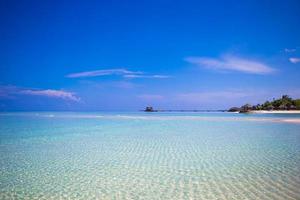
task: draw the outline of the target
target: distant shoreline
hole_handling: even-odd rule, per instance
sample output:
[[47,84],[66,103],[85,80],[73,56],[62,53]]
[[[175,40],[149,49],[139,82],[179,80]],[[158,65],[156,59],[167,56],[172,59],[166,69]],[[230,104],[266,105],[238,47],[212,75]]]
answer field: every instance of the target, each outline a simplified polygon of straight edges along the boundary
[[[251,111],[244,112],[250,114],[252,113],[255,114],[300,114],[300,110],[269,110],[271,111],[265,110],[251,110]],[[148,112],[221,112],[236,113],[240,113],[239,111],[233,112],[226,110],[157,110],[149,111],[141,110],[139,111]]]
[[267,101],[262,104],[252,105],[248,104],[248,103],[240,107],[233,107],[228,110],[230,112],[249,113],[268,113],[275,114],[273,113],[284,114],[300,114],[300,99],[293,99],[287,95],[282,95],[282,97],[278,99],[273,99],[273,101]]
[[144,110],[140,110],[140,111],[147,112],[227,112],[227,110],[154,110],[148,111]]
[[[251,110],[244,113],[253,114],[300,114],[300,110],[269,110],[271,111],[265,110]],[[220,112],[237,113],[241,113],[238,111],[233,112],[226,110],[157,110],[149,111],[141,110],[139,111],[148,112]]]
[[249,111],[248,113],[252,113],[265,114],[265,113],[268,114],[300,114],[300,110],[274,110],[270,111],[264,110],[251,110],[253,111]]

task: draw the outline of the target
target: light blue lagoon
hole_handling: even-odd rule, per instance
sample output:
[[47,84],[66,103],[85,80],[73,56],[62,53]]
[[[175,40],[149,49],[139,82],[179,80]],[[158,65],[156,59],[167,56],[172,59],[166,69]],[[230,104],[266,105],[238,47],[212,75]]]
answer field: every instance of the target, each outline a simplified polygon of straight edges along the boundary
[[253,114],[249,115],[225,113],[79,113],[54,112],[50,113],[42,112],[14,113],[0,113],[0,199],[152,199],[273,199],[300,199],[300,123],[287,123],[284,119],[299,119],[300,115],[286,114]]

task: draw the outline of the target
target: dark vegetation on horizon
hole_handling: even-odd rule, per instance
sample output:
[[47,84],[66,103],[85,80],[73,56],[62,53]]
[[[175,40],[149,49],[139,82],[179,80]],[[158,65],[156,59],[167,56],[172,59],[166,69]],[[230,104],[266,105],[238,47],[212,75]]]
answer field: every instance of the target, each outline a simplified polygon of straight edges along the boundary
[[252,110],[264,110],[268,111],[275,110],[300,110],[300,99],[293,99],[287,95],[283,95],[282,97],[278,99],[274,99],[271,101],[266,101],[265,103],[261,104],[254,105],[246,104],[241,107],[233,107],[228,110],[230,112],[248,112]]
[[270,111],[275,110],[300,110],[300,99],[293,99],[287,95],[283,95],[282,97],[278,99],[274,99],[271,101],[267,101],[262,104],[252,105],[250,104],[246,104],[240,107],[233,107],[228,110],[157,110],[150,106],[146,107],[143,111],[148,112],[204,112],[202,111],[209,112],[216,112],[214,111],[223,112],[227,111],[230,112],[240,112],[242,113],[251,111],[262,110]]

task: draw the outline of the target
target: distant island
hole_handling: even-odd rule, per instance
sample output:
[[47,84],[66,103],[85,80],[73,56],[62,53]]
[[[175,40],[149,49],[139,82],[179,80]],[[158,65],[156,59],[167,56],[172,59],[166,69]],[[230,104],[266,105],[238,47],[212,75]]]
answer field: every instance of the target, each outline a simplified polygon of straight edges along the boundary
[[143,110],[140,111],[149,112],[226,112],[253,113],[265,113],[263,112],[270,113],[300,113],[300,99],[293,99],[287,95],[282,95],[282,97],[278,99],[274,99],[271,101],[267,101],[261,104],[254,105],[248,104],[246,104],[240,107],[233,107],[228,110],[198,110],[196,109],[192,110],[188,110],[180,109],[182,110],[170,109],[155,109],[151,106],[148,106]]
[[228,110],[207,110],[191,109],[155,109],[151,106],[148,106],[143,110],[140,111],[149,112],[225,112]]
[[147,107],[146,107],[144,111],[147,112],[157,112],[159,110],[154,110],[153,107],[149,106]]
[[282,95],[282,97],[278,99],[273,99],[273,101],[267,101],[262,104],[253,105],[253,106],[249,104],[246,104],[240,107],[233,107],[228,110],[228,112],[237,112],[242,113],[257,112],[272,111],[277,112],[275,111],[282,112],[294,111],[300,113],[300,99],[293,99],[287,95]]

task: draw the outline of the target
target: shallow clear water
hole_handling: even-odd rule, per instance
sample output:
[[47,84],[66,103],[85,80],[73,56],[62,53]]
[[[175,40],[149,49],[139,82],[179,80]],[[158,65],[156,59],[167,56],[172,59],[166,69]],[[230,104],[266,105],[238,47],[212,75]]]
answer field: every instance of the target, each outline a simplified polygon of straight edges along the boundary
[[300,115],[272,115],[268,114],[252,115],[221,113],[0,113],[0,199],[300,199],[300,124],[282,122],[281,119],[292,118],[300,118]]

